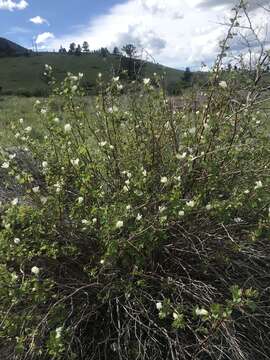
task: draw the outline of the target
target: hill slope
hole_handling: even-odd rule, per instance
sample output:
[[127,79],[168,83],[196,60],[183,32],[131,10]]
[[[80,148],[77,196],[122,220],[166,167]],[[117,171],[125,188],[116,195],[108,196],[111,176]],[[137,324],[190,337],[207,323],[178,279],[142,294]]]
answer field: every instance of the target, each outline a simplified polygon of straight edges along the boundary
[[[45,53],[37,56],[21,57],[12,57],[0,58],[0,87],[2,87],[2,94],[8,94],[38,96],[46,95],[48,88],[43,78],[44,68],[45,64],[49,64],[53,67],[55,75],[58,79],[63,79],[68,71],[74,73],[83,72],[85,75],[85,81],[93,94],[95,91],[96,78],[101,71],[105,79],[113,75],[113,70],[119,69],[120,57],[111,55],[104,58],[97,54],[90,54],[81,56],[65,55],[54,53]],[[147,63],[145,67],[145,76],[150,76],[155,72],[160,74],[166,72],[166,80],[169,82],[176,81],[181,78],[183,72],[181,71],[155,64]]]
[[0,37],[0,56],[14,56],[25,55],[29,53],[29,50],[9,40]]

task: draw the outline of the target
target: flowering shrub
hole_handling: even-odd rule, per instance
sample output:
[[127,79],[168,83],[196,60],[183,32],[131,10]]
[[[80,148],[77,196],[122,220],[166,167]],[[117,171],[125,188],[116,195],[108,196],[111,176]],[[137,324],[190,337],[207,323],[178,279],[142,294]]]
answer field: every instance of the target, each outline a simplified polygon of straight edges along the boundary
[[[269,328],[269,263],[270,257],[269,234],[269,138],[266,115],[258,110],[257,102],[240,103],[232,100],[238,97],[239,89],[233,79],[219,80],[219,71],[215,72],[205,96],[206,100],[197,111],[172,109],[157,76],[126,87],[116,78],[109,84],[104,84],[100,75],[98,82],[100,93],[89,112],[80,84],[83,74],[69,74],[63,83],[58,86],[48,65],[46,71],[50,82],[54,87],[53,95],[47,100],[36,104],[35,108],[45,130],[40,135],[22,119],[12,125],[19,150],[3,152],[0,166],[6,177],[7,187],[16,182],[21,195],[1,204],[0,257],[0,311],[1,315],[0,344],[7,349],[11,359],[226,359],[266,358],[270,355]],[[32,162],[32,167],[21,166],[18,153],[24,152]]]

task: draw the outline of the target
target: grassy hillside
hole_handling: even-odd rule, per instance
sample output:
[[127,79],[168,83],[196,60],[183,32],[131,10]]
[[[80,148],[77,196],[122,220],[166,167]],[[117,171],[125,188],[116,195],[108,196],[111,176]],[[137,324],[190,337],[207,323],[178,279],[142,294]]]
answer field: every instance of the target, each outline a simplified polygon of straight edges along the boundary
[[[58,79],[63,79],[67,72],[71,72],[75,73],[82,72],[85,74],[85,79],[88,83],[88,87],[94,89],[97,76],[101,71],[107,79],[113,74],[113,71],[119,68],[120,57],[111,55],[105,58],[96,54],[92,54],[81,56],[72,56],[56,54],[43,54],[38,56],[24,57],[12,57],[0,58],[0,87],[2,87],[2,94],[12,95],[41,96],[48,92],[47,86],[43,79],[44,64],[49,64],[54,68],[55,74]],[[166,72],[166,80],[168,83],[180,80],[183,72],[181,71],[159,65],[148,63],[145,68],[145,75],[150,76],[155,72],[160,74]]]

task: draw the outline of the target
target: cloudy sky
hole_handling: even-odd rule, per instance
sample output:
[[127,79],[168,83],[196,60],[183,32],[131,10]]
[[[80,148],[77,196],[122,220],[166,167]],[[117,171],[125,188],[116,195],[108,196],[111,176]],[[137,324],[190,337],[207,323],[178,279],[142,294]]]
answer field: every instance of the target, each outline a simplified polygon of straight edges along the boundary
[[[60,44],[68,48],[70,42],[82,43],[84,40],[88,41],[91,49],[106,47],[122,46],[127,43],[133,43],[147,52],[158,62],[170,66],[180,68],[187,66],[197,68],[203,62],[210,65],[217,52],[217,44],[225,32],[225,26],[221,26],[230,15],[230,10],[237,0],[97,0],[0,0],[0,37],[5,37],[31,49],[33,38],[37,42],[39,49],[58,50]],[[250,0],[250,9],[258,24],[264,20],[260,4],[270,8],[270,0]]]

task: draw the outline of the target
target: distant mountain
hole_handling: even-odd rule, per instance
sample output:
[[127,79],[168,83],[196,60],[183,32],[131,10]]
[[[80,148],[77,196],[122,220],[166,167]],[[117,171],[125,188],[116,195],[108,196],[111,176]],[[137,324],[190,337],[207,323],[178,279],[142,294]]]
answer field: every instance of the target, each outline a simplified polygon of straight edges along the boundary
[[14,56],[25,55],[29,53],[29,50],[9,40],[0,37],[0,57],[10,56]]

